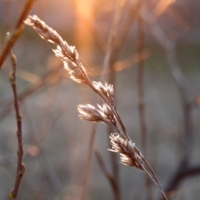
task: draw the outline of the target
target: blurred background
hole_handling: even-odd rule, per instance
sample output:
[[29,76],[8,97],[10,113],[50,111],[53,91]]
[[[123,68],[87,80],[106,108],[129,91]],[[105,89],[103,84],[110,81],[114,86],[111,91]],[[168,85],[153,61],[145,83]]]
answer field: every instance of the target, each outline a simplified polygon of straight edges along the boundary
[[[119,15],[119,20],[114,43],[115,47],[110,64],[110,69],[106,71],[106,81],[114,84],[115,98],[120,115],[129,135],[150,163],[169,198],[176,200],[198,200],[200,193],[200,107],[200,33],[200,2],[196,0],[111,0],[107,1],[103,0],[40,0],[35,3],[30,14],[36,15],[54,29],[71,45],[75,46],[78,51],[91,79],[97,81],[102,81],[102,74],[106,49],[117,11]],[[24,155],[24,162],[27,168],[19,188],[18,199],[25,200],[39,199],[44,200],[75,200],[79,198],[81,192],[88,151],[88,147],[91,133],[92,123],[80,120],[78,116],[77,104],[96,104],[98,97],[89,87],[71,81],[60,60],[56,58],[52,50],[55,46],[41,39],[31,27],[26,27],[13,49],[13,53],[17,55],[17,86],[22,116]],[[127,167],[119,163],[119,155],[117,155],[117,174],[113,173],[112,153],[106,150],[110,148],[108,127],[104,124],[98,124],[90,168],[85,199],[90,200],[115,199],[146,200],[161,199],[160,193],[153,183],[146,183],[145,174],[136,168]],[[0,199],[8,199],[8,195],[14,184],[16,171],[17,155],[16,119],[13,104],[13,94],[8,78],[11,71],[11,63],[8,58],[0,73]],[[12,32],[26,1],[22,0],[0,0],[0,49],[4,48],[6,31]],[[102,170],[94,152],[101,156],[107,169],[117,180],[120,195],[117,199],[108,180]]]

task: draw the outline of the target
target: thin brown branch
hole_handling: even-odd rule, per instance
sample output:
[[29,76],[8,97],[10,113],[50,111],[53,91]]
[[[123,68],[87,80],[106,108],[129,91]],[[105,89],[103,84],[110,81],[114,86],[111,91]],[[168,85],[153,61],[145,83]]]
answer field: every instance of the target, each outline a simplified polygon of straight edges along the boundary
[[15,182],[14,188],[11,190],[10,194],[10,198],[11,200],[15,200],[17,196],[21,180],[23,175],[25,171],[25,166],[22,162],[23,156],[23,151],[22,132],[22,117],[20,113],[18,97],[16,83],[16,61],[17,63],[16,57],[15,55],[11,53],[10,56],[12,64],[12,71],[9,77],[13,92],[14,100],[14,104],[16,117],[17,127],[17,131],[18,149],[17,154],[18,158],[17,161],[17,166]]
[[5,60],[9,54],[14,45],[21,34],[23,30],[24,26],[24,24],[23,22],[27,16],[34,4],[36,0],[27,0],[27,1],[24,7],[18,20],[13,32],[11,36],[7,42],[0,56],[0,71],[2,67]]
[[116,181],[115,178],[114,174],[109,173],[109,172],[106,167],[105,162],[104,162],[102,157],[99,151],[96,150],[95,153],[97,159],[100,167],[103,173],[107,179],[110,184],[111,188],[112,188],[115,200],[120,200],[120,198],[119,189]]

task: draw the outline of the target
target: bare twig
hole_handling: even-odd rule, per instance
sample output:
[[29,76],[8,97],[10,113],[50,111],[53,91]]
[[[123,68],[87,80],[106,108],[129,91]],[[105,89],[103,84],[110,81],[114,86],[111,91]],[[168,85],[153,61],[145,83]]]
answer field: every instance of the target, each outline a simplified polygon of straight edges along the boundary
[[25,5],[18,21],[11,36],[7,42],[0,56],[0,71],[2,67],[5,60],[9,54],[12,48],[21,34],[24,26],[23,20],[24,21],[36,0],[27,0],[26,4]]
[[[154,182],[159,188],[164,198],[167,199],[154,172],[140,151],[134,146],[132,141],[127,133],[116,108],[115,102],[113,96],[113,86],[106,83],[104,85],[100,82],[91,82],[88,76],[85,68],[80,60],[79,55],[75,48],[76,47],[69,46],[67,42],[63,40],[59,34],[54,30],[48,26],[36,16],[29,16],[25,23],[30,26],[34,28],[42,38],[48,41],[57,45],[57,49],[53,51],[63,62],[66,70],[69,72],[71,79],[79,83],[88,85],[91,89],[95,92],[107,103],[102,106],[98,105],[98,109],[90,105],[79,105],[78,109],[80,113],[80,117],[87,120],[96,122],[100,121],[108,124],[112,126],[119,133],[116,135],[112,135],[111,140],[111,144],[114,152],[122,153],[118,149],[118,147],[115,143],[115,138],[119,141],[123,141],[122,143],[129,147],[125,150],[127,154],[122,157],[122,164],[131,164],[126,162],[127,158],[129,158],[125,156],[130,155],[134,155],[129,161],[136,167],[144,171]],[[117,129],[120,125],[121,130]],[[125,146],[121,149],[126,148]]]
[[9,77],[13,92],[14,99],[15,115],[16,113],[17,131],[18,147],[17,156],[18,154],[17,166],[15,182],[14,188],[11,190],[10,194],[10,198],[11,200],[15,200],[17,196],[21,180],[22,177],[25,171],[25,166],[22,162],[23,156],[23,151],[22,132],[22,117],[20,113],[19,106],[17,90],[16,83],[16,61],[17,63],[16,57],[15,55],[11,53],[10,56],[12,64],[12,71]]

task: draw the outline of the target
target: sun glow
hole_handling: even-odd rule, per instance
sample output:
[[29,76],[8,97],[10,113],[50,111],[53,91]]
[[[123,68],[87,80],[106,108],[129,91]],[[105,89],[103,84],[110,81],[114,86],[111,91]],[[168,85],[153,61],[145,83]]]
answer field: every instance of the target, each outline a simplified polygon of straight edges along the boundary
[[156,6],[154,10],[154,14],[157,16],[158,16],[162,15],[169,6],[171,4],[175,2],[177,0],[160,0],[158,4]]

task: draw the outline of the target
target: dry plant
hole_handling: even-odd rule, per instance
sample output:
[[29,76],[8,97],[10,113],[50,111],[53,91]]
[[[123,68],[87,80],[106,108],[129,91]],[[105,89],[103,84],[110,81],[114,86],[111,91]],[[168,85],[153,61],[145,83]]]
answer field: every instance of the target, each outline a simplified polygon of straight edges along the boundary
[[162,194],[164,199],[167,200],[167,198],[155,174],[146,159],[133,142],[127,133],[123,123],[117,110],[114,99],[114,92],[113,85],[99,82],[91,81],[88,76],[86,70],[81,61],[78,52],[74,46],[69,46],[67,42],[63,40],[59,34],[36,16],[29,16],[25,23],[27,26],[32,26],[35,30],[43,39],[56,45],[56,49],[53,50],[56,56],[61,59],[72,80],[76,81],[78,83],[84,84],[90,87],[95,93],[101,97],[105,104],[94,106],[89,104],[85,105],[78,105],[79,117],[82,119],[95,122],[100,122],[105,123],[113,127],[117,132],[110,135],[110,143],[112,147],[110,150],[111,151],[118,153],[122,156],[120,158],[122,164],[135,167],[141,170],[148,175],[151,180],[155,183],[160,190]]
[[8,32],[6,44],[0,55],[0,71],[2,67],[4,62],[10,54],[10,58],[12,66],[12,70],[10,74],[9,78],[13,93],[14,104],[16,119],[17,129],[16,133],[18,142],[17,159],[17,165],[15,181],[14,187],[10,190],[9,196],[10,200],[15,200],[17,196],[22,177],[25,171],[25,166],[23,162],[23,152],[22,131],[22,117],[20,113],[19,102],[19,96],[17,91],[16,80],[16,73],[17,59],[15,55],[11,51],[14,45],[23,31],[24,25],[23,21],[27,16],[33,6],[35,2],[35,0],[27,0],[20,15],[13,32],[9,38],[9,34]]
[[11,52],[10,55],[10,57],[12,65],[12,71],[10,74],[9,78],[10,82],[13,92],[14,104],[16,117],[17,127],[17,133],[16,131],[18,142],[18,147],[17,156],[18,154],[17,166],[15,182],[14,188],[12,189],[11,190],[9,195],[10,199],[11,200],[15,200],[17,196],[18,192],[18,191],[22,177],[25,171],[25,166],[23,162],[22,163],[23,155],[23,151],[22,132],[22,117],[20,113],[18,96],[17,92],[16,79],[16,70],[17,60],[15,55]]

